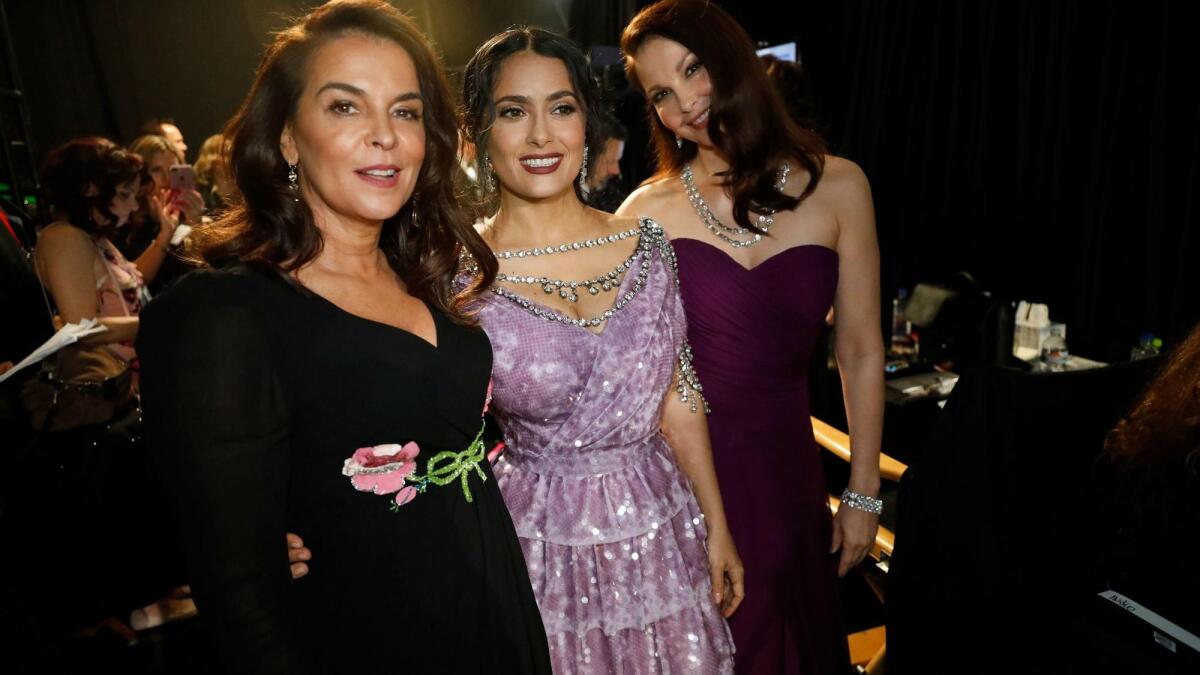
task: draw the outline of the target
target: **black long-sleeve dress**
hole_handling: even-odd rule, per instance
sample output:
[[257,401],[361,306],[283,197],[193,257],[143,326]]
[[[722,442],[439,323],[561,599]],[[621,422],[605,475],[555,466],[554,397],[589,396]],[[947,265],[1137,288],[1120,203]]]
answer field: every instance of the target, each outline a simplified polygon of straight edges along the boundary
[[[143,311],[137,347],[142,360],[142,388],[147,434],[175,509],[198,607],[214,639],[221,663],[230,672],[550,673],[546,639],[513,526],[487,462],[449,484],[432,484],[403,507],[391,495],[360,491],[343,472],[343,465],[359,447],[417,442],[416,474],[425,474],[434,454],[467,449],[479,430],[491,364],[490,344],[482,330],[458,326],[436,310],[437,347],[413,334],[351,314],[266,272],[242,269],[193,272]],[[284,535],[288,531],[300,533],[315,555],[308,577],[290,580]]]

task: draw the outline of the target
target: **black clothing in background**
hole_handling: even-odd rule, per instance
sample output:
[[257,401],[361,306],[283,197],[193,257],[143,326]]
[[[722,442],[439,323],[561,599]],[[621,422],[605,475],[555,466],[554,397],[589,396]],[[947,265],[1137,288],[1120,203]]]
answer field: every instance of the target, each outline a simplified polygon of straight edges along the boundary
[[888,581],[888,672],[899,675],[962,672],[1000,675],[1077,673],[1081,637],[1073,633],[1073,622],[1083,615],[1096,591],[1088,576],[1095,553],[1094,527],[1099,513],[1088,485],[1105,437],[1153,373],[1154,361],[1141,361],[1098,369],[1061,373],[1028,373],[1003,369],[977,369],[962,376],[918,460],[901,479],[894,551]]
[[[471,504],[457,482],[430,490],[394,510],[392,496],[358,492],[341,472],[345,460],[359,447],[416,441],[421,448],[417,472],[440,450],[465,450],[479,430],[491,363],[490,345],[482,330],[459,327],[434,309],[437,347],[408,332],[357,317],[268,273],[243,269],[193,272],[153,301],[143,312],[137,345],[142,362],[143,402],[149,440],[175,508],[197,605],[215,640],[219,658],[229,672],[550,673],[547,643],[514,528],[487,462],[485,483],[470,475]],[[285,531],[300,534],[314,555],[309,576],[292,583],[285,548]]]

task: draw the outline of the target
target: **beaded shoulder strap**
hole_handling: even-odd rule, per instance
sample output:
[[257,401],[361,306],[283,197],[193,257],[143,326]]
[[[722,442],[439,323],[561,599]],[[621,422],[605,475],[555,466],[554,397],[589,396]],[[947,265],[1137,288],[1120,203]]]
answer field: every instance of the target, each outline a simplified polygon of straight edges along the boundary
[[[693,355],[686,334],[681,341],[677,356],[678,375],[675,384],[675,390],[682,402],[689,405],[692,412],[697,412],[702,404],[705,414],[711,414],[711,408],[703,393],[703,387],[692,363]],[[659,249],[663,262],[674,280],[675,293],[679,293],[680,284],[677,259],[673,246],[659,224],[650,217],[641,217],[642,230]]]

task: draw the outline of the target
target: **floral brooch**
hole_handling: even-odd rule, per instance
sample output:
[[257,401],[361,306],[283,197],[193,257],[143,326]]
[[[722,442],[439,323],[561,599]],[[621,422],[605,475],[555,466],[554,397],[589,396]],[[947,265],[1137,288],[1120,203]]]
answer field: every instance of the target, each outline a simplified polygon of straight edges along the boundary
[[[444,451],[437,454],[427,463],[425,475],[416,474],[416,460],[420,453],[419,444],[411,441],[405,444],[386,444],[359,448],[343,463],[342,474],[350,478],[355,489],[379,495],[395,494],[391,508],[397,510],[425,492],[430,485],[443,486],[459,481],[467,503],[474,502],[467,480],[473,471],[483,482],[488,479],[479,464],[487,459],[482,438],[486,426],[482,423],[479,431],[470,445],[462,451]],[[492,385],[489,381],[484,410],[485,414],[491,402]]]

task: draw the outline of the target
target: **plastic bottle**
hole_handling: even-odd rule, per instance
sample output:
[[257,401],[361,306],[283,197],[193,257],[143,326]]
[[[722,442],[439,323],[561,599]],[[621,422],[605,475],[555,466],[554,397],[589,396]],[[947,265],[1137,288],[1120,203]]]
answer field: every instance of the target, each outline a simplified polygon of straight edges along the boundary
[[907,301],[908,290],[902,287],[898,292],[897,297],[893,299],[892,318],[891,352],[898,355],[906,355],[910,353],[912,345],[911,334],[911,324],[904,315],[904,307]]
[[1065,370],[1069,359],[1069,354],[1066,341],[1063,335],[1063,329],[1056,325],[1051,327],[1049,336],[1043,341],[1041,349],[1040,370],[1057,372]]
[[1139,342],[1131,350],[1131,360],[1137,360],[1155,357],[1159,355],[1162,345],[1162,340],[1156,337],[1153,333],[1145,332],[1139,338]]

